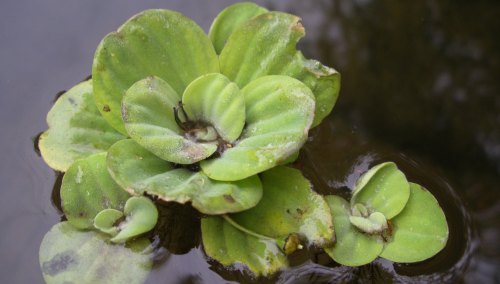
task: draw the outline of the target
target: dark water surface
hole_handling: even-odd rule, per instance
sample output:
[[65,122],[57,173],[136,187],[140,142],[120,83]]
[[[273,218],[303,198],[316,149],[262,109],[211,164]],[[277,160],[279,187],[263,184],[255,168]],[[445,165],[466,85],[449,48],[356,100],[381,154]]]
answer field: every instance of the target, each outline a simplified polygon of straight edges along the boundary
[[[346,196],[358,176],[372,165],[382,161],[393,160],[404,170],[410,180],[422,184],[434,193],[445,210],[450,226],[450,239],[445,249],[432,259],[413,265],[397,265],[381,260],[359,268],[340,267],[319,251],[304,251],[290,258],[294,267],[266,281],[285,283],[377,282],[384,283],[397,282],[500,283],[500,35],[500,1],[375,1],[277,0],[258,2],[269,8],[291,12],[302,17],[307,35],[300,44],[305,54],[339,70],[342,75],[341,95],[332,115],[317,129],[311,132],[311,137],[297,164],[320,193],[336,193]],[[135,13],[148,8],[166,8],[180,11],[195,20],[206,30],[219,10],[235,1],[166,0],[162,1],[100,0],[71,1],[67,0],[1,0],[0,9],[0,178],[0,283],[43,283],[38,261],[38,249],[43,236],[62,217],[52,199],[56,176],[33,150],[33,138],[46,128],[45,117],[57,92],[72,87],[90,73],[93,53],[101,38]],[[162,207],[161,214],[167,216],[164,227],[172,229],[170,234],[157,233],[164,249],[158,251],[158,263],[148,283],[224,283],[230,281],[250,282],[246,273],[228,271],[205,257],[200,247],[198,214],[189,207],[172,204]]]

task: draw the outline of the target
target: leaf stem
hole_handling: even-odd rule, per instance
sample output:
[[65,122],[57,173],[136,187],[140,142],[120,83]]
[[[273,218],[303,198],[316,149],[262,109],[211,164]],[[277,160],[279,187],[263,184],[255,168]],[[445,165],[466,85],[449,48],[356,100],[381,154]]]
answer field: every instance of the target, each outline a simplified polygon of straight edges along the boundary
[[260,239],[271,240],[277,242],[277,240],[273,238],[258,234],[242,226],[237,223],[232,218],[225,214],[221,216],[229,223],[236,228],[245,233]]

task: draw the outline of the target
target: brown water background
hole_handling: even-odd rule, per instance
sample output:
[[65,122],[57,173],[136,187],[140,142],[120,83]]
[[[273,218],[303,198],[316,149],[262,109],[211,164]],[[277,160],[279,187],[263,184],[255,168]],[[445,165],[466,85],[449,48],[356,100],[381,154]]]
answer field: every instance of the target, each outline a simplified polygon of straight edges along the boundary
[[[379,260],[368,266],[354,269],[337,266],[320,254],[306,251],[292,259],[293,268],[270,280],[283,283],[376,282],[432,282],[500,283],[500,32],[500,1],[419,1],[277,0],[257,2],[269,8],[293,13],[302,17],[307,34],[299,45],[305,54],[339,70],[342,75],[341,96],[332,114],[319,129],[314,130],[298,164],[320,192],[346,194],[360,172],[379,161],[394,160],[407,173],[410,180],[421,183],[435,193],[447,214],[452,236],[447,248],[433,259],[417,265],[397,265]],[[45,117],[57,92],[69,88],[90,74],[93,54],[100,39],[138,11],[150,8],[164,8],[177,10],[192,18],[207,31],[212,20],[222,8],[237,1],[166,0],[162,1],[102,0],[1,0],[0,9],[0,283],[43,283],[38,261],[38,249],[43,236],[62,216],[50,201],[56,176],[33,150],[33,138],[46,128]],[[223,283],[229,281],[249,281],[243,273],[226,271],[212,262],[207,262],[199,245],[197,217],[189,208],[174,205],[164,209],[161,213],[184,212],[164,225],[179,233],[163,237],[167,251],[159,252],[164,262],[151,273],[148,283]],[[323,266],[304,260],[311,257]]]

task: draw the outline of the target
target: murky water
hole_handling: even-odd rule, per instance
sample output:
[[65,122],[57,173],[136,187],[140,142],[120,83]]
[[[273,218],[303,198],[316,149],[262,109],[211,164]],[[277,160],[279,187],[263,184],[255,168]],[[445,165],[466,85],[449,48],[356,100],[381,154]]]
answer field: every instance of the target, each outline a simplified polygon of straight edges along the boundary
[[[303,251],[291,257],[292,268],[269,279],[252,279],[242,270],[229,271],[207,258],[200,247],[198,214],[189,207],[174,204],[166,205],[161,210],[164,222],[155,239],[161,248],[157,252],[157,264],[149,279],[148,283],[184,283],[269,282],[292,283],[373,282],[381,283],[394,282],[500,283],[500,201],[500,80],[500,1],[422,1],[404,2],[359,0],[355,1],[341,0],[287,1],[257,1],[269,8],[291,12],[302,16],[307,35],[300,44],[305,54],[337,68],[342,74],[341,96],[333,113],[319,128],[312,131],[311,138],[296,164],[314,184],[317,191],[324,194],[333,193],[347,196],[358,176],[372,165],[382,161],[394,160],[410,180],[422,184],[434,193],[445,211],[450,227],[450,239],[445,249],[432,259],[412,265],[397,265],[381,260],[359,268],[340,267],[319,251]],[[2,182],[0,204],[0,283],[43,283],[38,263],[38,248],[45,233],[61,219],[57,196],[56,176],[33,150],[33,137],[46,128],[45,117],[57,92],[69,88],[90,73],[93,53],[100,39],[132,15],[146,8],[166,8],[181,11],[207,29],[216,13],[234,1],[199,1],[195,0],[155,1],[90,0],[86,1],[27,1],[5,0],[0,5],[0,178]]]

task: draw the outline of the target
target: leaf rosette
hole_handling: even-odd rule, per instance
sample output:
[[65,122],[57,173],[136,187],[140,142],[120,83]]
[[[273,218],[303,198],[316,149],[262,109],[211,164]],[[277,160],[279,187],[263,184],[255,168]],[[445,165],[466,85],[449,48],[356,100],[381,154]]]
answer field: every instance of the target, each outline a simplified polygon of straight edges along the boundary
[[49,115],[49,130],[44,133],[40,142],[42,155],[49,165],[60,171],[66,171],[73,162],[99,152],[107,152],[107,166],[111,176],[118,185],[133,195],[151,194],[166,201],[189,202],[203,214],[220,214],[243,211],[256,205],[262,196],[262,185],[257,174],[294,159],[307,138],[309,129],[319,123],[331,110],[338,96],[340,76],[334,69],[322,65],[316,61],[306,59],[294,46],[305,33],[298,17],[285,13],[273,12],[252,3],[238,3],[223,10],[214,21],[208,35],[194,22],[178,12],[159,9],[142,11],[103,39],[96,50],[92,71],[92,79],[73,88],[60,98]]
[[445,215],[434,196],[420,185],[408,182],[404,174],[391,162],[386,162],[373,167],[358,180],[352,198],[349,202],[340,197],[332,195],[325,197],[331,210],[337,241],[335,245],[324,249],[335,261],[344,265],[353,266],[363,265],[371,262],[379,256],[395,262],[406,263],[418,262],[432,257],[444,248],[448,239],[448,227]]
[[[76,86],[59,98],[48,116],[49,129],[41,135],[40,146],[42,156],[52,168],[65,173],[61,189],[63,210],[70,226],[80,230],[94,230],[99,237],[118,244],[130,241],[151,230],[157,222],[158,212],[150,196],[169,202],[190,203],[201,213],[213,215],[237,213],[253,208],[258,209],[245,213],[205,220],[204,225],[213,222],[233,222],[228,228],[241,235],[243,226],[252,227],[252,215],[267,214],[284,216],[289,221],[273,234],[272,229],[280,221],[272,217],[268,226],[253,228],[278,250],[279,265],[272,269],[256,266],[258,273],[267,274],[284,266],[286,255],[301,246],[299,237],[317,245],[332,242],[333,228],[325,199],[310,190],[310,184],[296,171],[279,167],[296,158],[308,135],[310,128],[319,124],[333,109],[340,87],[340,74],[317,61],[307,59],[296,48],[297,42],[306,34],[298,16],[272,11],[251,3],[238,3],[225,9],[215,19],[208,35],[194,22],[178,12],[159,9],[143,11],[130,19],[100,42],[95,53],[91,79]],[[275,198],[285,200],[287,187],[301,196],[297,204],[284,202],[277,208],[272,209]],[[310,208],[297,216],[287,213],[288,207],[300,208]],[[249,242],[260,245],[260,239],[250,235]],[[269,200],[261,202],[266,187]],[[290,184],[289,175],[300,184]],[[207,233],[218,227],[214,225]]]

